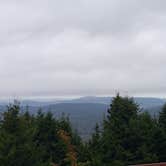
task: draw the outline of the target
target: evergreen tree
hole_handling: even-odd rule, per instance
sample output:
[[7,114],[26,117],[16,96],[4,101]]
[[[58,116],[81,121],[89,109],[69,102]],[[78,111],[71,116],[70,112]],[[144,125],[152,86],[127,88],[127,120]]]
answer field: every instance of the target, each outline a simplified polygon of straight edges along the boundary
[[101,133],[99,127],[99,126],[97,123],[95,127],[95,131],[92,135],[92,139],[89,141],[90,157],[89,155],[90,159],[89,157],[91,165],[92,166],[98,166],[102,165],[102,159],[101,161],[102,154],[98,152],[100,152],[101,144],[102,144],[101,139]]
[[157,150],[158,157],[159,155],[159,160],[162,161],[166,161],[166,104],[164,104],[162,108],[162,110],[159,115],[159,124],[160,130],[156,133],[155,138],[155,144],[156,146],[154,148],[156,152]]
[[7,166],[5,165],[14,166],[23,166],[21,165],[27,166],[31,165],[32,166],[36,166],[41,165],[40,160],[38,160],[38,151],[35,147],[35,143],[32,141],[31,128],[32,127],[28,128],[25,124],[26,124],[26,120],[19,116],[19,114],[20,108],[18,104],[13,104],[15,105],[10,105],[7,110],[4,114],[1,122],[0,129],[0,162],[2,166]]
[[[150,163],[160,161],[160,158],[163,158],[164,156],[160,157],[159,152],[162,148],[162,146],[159,146],[160,143],[157,141],[163,141],[164,137],[160,130],[159,126],[156,120],[151,117],[148,113],[140,113],[139,107],[132,98],[122,97],[118,94],[113,100],[108,111],[107,117],[104,121],[103,126],[103,130],[100,136],[96,130],[95,135],[94,133],[90,142],[89,148],[92,154],[96,154],[91,156],[91,166],[94,162],[97,165],[101,165],[108,166],[113,165],[117,166],[124,165],[129,165],[141,163]],[[162,137],[157,140],[157,135]],[[95,148],[95,153],[93,152]]]
[[160,111],[159,118],[159,122],[160,126],[165,130],[166,133],[166,104],[164,104],[164,105],[161,112]]
[[97,124],[91,138],[88,142],[83,142],[76,132],[73,132],[69,119],[63,115],[61,119],[56,119],[51,112],[44,113],[40,110],[37,115],[31,115],[26,109],[26,112],[22,112],[18,103],[14,103],[13,105],[9,105],[0,120],[0,165],[5,166],[49,166],[51,165],[66,166],[124,166],[142,163],[163,162],[166,158],[166,103],[163,107],[158,119],[151,117],[147,112],[141,113],[139,107],[132,98],[122,97],[118,94],[113,100],[108,110],[107,117],[103,121],[103,127]]
[[126,163],[129,156],[130,155],[128,151],[128,142],[130,142],[130,140],[125,140],[128,136],[129,126],[131,118],[132,119],[136,119],[137,117],[137,113],[139,109],[138,105],[135,103],[133,99],[125,97],[124,98],[122,97],[118,94],[113,100],[108,110],[108,114],[107,118],[104,123],[103,140],[103,153],[105,154],[103,158],[103,162],[108,163],[112,163],[117,162],[120,164],[121,161],[124,161],[121,163]]
[[[25,114],[20,112],[20,108],[18,104],[13,104],[15,105],[10,105],[4,113],[1,119],[0,126],[0,165],[5,166],[48,166],[52,163],[58,164],[58,166],[68,166],[65,159],[68,153],[67,145],[65,144],[64,140],[61,139],[59,135],[59,131],[63,130],[64,132],[69,134],[73,142],[71,142],[71,146],[74,141],[76,142],[77,135],[73,133],[69,120],[63,117],[57,121],[50,112],[46,114],[42,113],[41,111],[35,116],[30,115],[26,110]],[[77,144],[78,146],[78,141]]]

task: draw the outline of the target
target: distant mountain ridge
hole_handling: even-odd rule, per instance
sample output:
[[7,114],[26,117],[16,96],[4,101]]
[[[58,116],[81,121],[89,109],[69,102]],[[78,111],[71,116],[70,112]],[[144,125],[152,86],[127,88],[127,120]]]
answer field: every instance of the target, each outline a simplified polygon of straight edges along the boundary
[[[49,100],[45,101],[31,100],[21,100],[21,107],[24,112],[27,108],[28,105],[28,109],[32,114],[36,114],[40,107],[44,112],[46,112],[51,111],[55,116],[59,118],[62,114],[63,113],[64,113],[69,116],[70,119],[73,126],[83,138],[87,139],[92,133],[95,125],[97,123],[101,123],[104,117],[107,113],[107,110],[113,98],[111,97],[104,97],[86,96],[88,97],[83,97],[74,99],[66,100]],[[134,99],[136,103],[138,103],[142,109],[142,111],[148,111],[152,116],[158,114],[158,113],[165,102],[165,99],[155,98],[135,97]],[[0,110],[3,111],[5,110],[8,103],[1,103],[0,106]]]
[[[114,97],[101,97],[89,96],[85,96],[87,97],[83,97],[75,99],[70,100],[58,101],[61,103],[67,103],[65,102],[70,103],[97,103],[108,104],[106,105],[110,104],[113,98]],[[166,99],[159,98],[149,97],[135,97],[132,99],[134,99],[136,103],[137,103],[142,107],[147,108],[145,107],[150,107],[162,105],[166,102]]]
[[[59,100],[55,99],[45,100],[44,99],[41,101],[37,99],[28,99],[24,100],[24,99],[20,101],[21,103],[21,105],[38,106],[42,106],[54,104],[61,103],[99,103],[109,105],[111,102],[113,98],[114,97],[102,97],[90,96],[87,96],[78,98],[71,99]],[[145,107],[150,107],[162,105],[166,102],[166,99],[150,97],[134,97],[134,100],[142,107],[147,108]],[[8,104],[8,101],[4,102],[0,101],[0,105],[3,105]]]

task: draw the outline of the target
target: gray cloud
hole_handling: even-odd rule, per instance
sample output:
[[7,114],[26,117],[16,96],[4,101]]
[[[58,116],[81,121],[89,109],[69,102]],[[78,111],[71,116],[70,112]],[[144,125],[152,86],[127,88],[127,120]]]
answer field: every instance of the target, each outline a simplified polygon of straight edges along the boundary
[[0,96],[15,96],[73,95],[109,95],[113,94],[117,91],[127,92],[131,95],[159,95],[164,96],[166,93],[166,80],[164,76],[166,75],[166,51],[165,47],[166,39],[166,1],[162,0],[124,0],[72,0],[68,1],[64,0],[59,1],[55,0],[31,0],[27,1],[13,0],[0,0],[0,76],[1,80],[0,85]]

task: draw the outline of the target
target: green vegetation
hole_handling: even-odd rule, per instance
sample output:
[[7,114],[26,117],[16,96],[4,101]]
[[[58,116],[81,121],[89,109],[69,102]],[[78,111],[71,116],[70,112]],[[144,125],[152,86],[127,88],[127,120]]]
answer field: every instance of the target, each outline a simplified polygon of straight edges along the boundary
[[[160,162],[166,160],[166,127],[165,129],[166,123],[166,106],[163,107],[163,111],[160,114],[159,119],[153,118],[147,113],[141,113],[139,107],[132,98],[122,97],[117,95],[113,100],[108,111],[108,117],[104,120],[103,124],[103,128],[100,133],[97,129],[90,142],[89,146],[90,152],[92,152],[90,159],[91,163],[90,166],[102,166],[100,165],[109,166],[113,165],[117,166],[124,165],[129,165],[141,163],[145,163]],[[96,151],[94,145],[97,142],[98,147]]]
[[50,113],[43,114],[40,110],[37,115],[32,115],[28,112],[21,112],[20,109],[19,104],[16,103],[7,107],[7,109],[1,117],[0,126],[0,165],[3,166],[76,166],[122,166],[143,163],[161,162],[166,160],[166,106],[165,104],[158,118],[153,118],[147,113],[141,113],[139,107],[132,98],[122,97],[118,94],[112,101],[108,110],[107,116],[103,121],[103,126],[96,124],[95,131],[88,142],[83,142],[76,132],[73,131],[68,118],[64,116],[58,120]]

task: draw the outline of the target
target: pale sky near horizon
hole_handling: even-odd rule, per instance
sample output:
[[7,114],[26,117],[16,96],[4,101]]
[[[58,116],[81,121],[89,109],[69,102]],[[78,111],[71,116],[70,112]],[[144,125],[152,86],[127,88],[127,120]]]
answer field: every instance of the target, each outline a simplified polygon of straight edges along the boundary
[[0,97],[37,96],[74,96],[107,95],[113,95],[118,91],[124,94],[138,96],[157,96],[166,97],[166,29],[166,0],[59,0],[0,0],[0,93]]

